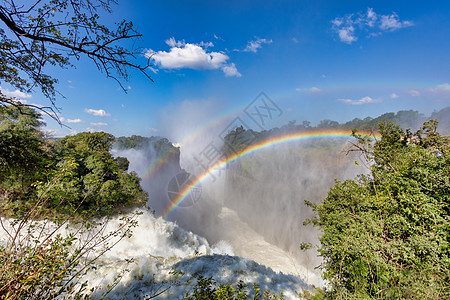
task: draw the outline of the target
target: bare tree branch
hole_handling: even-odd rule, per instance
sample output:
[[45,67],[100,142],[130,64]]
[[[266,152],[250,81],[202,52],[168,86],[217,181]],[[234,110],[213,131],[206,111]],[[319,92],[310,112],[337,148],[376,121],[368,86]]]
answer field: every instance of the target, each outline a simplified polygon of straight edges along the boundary
[[[45,66],[50,65],[65,68],[73,65],[71,59],[78,59],[84,55],[91,59],[101,72],[105,72],[106,76],[117,81],[124,92],[128,91],[121,82],[128,79],[128,71],[132,69],[137,70],[153,82],[148,72],[151,66],[150,60],[146,59],[143,65],[133,62],[138,58],[144,58],[141,48],[135,48],[133,43],[131,48],[126,48],[120,45],[128,41],[134,41],[142,36],[136,31],[131,22],[122,21],[116,24],[116,28],[111,29],[98,23],[99,16],[96,12],[101,9],[111,14],[111,5],[117,1],[107,0],[60,0],[48,1],[36,0],[32,4],[17,6],[14,0],[2,0],[0,6],[0,19],[4,26],[0,28],[0,80],[7,82],[22,91],[30,92],[35,88],[39,88],[44,96],[50,101],[50,107],[37,108],[55,114],[58,109],[55,104],[57,92],[55,86],[58,80],[45,73]],[[11,104],[12,100],[5,101],[6,96],[2,94],[0,103]],[[52,117],[61,124],[58,117]]]

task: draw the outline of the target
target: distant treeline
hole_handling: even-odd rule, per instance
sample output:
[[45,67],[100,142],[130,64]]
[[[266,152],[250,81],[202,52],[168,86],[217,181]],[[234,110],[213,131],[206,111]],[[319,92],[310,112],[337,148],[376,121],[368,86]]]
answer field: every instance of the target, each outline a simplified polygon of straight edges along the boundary
[[[283,126],[261,131],[255,131],[251,129],[245,129],[241,126],[229,132],[225,138],[226,143],[223,149],[224,153],[229,154],[233,152],[238,151],[256,142],[272,137],[294,132],[322,129],[347,129],[349,130],[356,129],[360,131],[378,131],[380,124],[384,122],[392,122],[396,124],[404,130],[408,129],[413,132],[421,128],[422,124],[430,119],[439,121],[439,131],[442,135],[446,135],[450,134],[450,106],[435,112],[428,117],[423,114],[413,110],[403,110],[396,113],[393,112],[385,113],[375,118],[369,117],[362,119],[356,118],[345,123],[341,123],[327,119],[320,121],[317,126],[312,126],[310,122],[306,120],[299,124],[294,120]],[[332,141],[325,141],[324,144],[332,144]]]
[[146,148],[150,146],[154,148],[154,149],[158,154],[162,150],[166,150],[173,147],[172,143],[166,138],[155,136],[148,137],[144,137],[136,135],[132,135],[131,137],[127,137],[123,136],[115,139],[114,147],[118,150],[135,149],[142,149]]
[[431,119],[439,121],[439,129],[442,134],[450,134],[450,107],[447,107],[434,112],[428,117],[423,114],[413,110],[403,110],[396,113],[392,112],[385,113],[375,118],[367,117],[363,119],[355,118],[352,120],[345,123],[339,123],[339,122],[327,119],[320,121],[317,126],[311,126],[309,121],[303,121],[302,124],[296,124],[296,121],[292,121],[278,129],[283,130],[321,129],[339,128],[348,129],[356,129],[365,131],[368,130],[378,130],[379,123],[386,122],[391,122],[395,123],[405,130],[408,129],[414,131],[420,128],[424,122]]

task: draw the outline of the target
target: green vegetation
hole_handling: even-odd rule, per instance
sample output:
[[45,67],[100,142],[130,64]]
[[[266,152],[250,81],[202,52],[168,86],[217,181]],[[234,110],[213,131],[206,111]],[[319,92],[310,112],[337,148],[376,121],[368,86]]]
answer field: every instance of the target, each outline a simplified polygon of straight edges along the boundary
[[450,295],[449,285],[450,279],[450,260],[449,256],[450,228],[449,208],[450,200],[450,138],[438,135],[436,121],[428,121],[415,133],[404,131],[391,123],[383,123],[379,126],[382,139],[372,144],[367,137],[354,134],[358,139],[355,150],[360,151],[371,165],[369,175],[359,177],[354,180],[338,181],[321,203],[316,204],[306,201],[307,205],[311,206],[318,217],[305,221],[319,227],[323,234],[320,238],[319,254],[325,260],[320,267],[329,285],[325,293],[317,293],[316,298],[334,298],[342,299],[355,298],[448,299]]
[[404,129],[416,130],[427,118],[422,114],[417,111],[410,110],[406,111],[399,111],[396,113],[391,112],[383,114],[375,118],[368,117],[362,120],[358,118],[352,120],[342,125],[346,128],[355,128],[361,130],[378,130],[378,126],[383,122],[391,122],[396,123],[400,127]]
[[379,124],[383,122],[392,122],[397,124],[401,128],[405,130],[408,129],[413,131],[418,130],[423,122],[433,119],[438,121],[440,125],[438,130],[443,134],[450,134],[450,107],[446,107],[439,111],[433,112],[429,118],[415,110],[403,110],[396,113],[392,112],[385,113],[375,118],[369,117],[363,118],[365,119],[356,118],[350,121],[343,123],[327,119],[321,121],[315,126],[311,126],[310,121],[303,121],[302,124],[296,124],[295,120],[279,128],[275,128],[270,130],[261,132],[263,134],[276,135],[291,132],[297,132],[306,130],[321,129],[356,129],[367,132],[374,131],[378,131]]
[[[145,204],[148,196],[139,185],[140,180],[134,172],[127,173],[128,161],[124,158],[114,159],[109,152],[115,137],[106,133],[82,133],[55,141],[45,138],[40,128],[43,124],[40,120],[40,115],[27,106],[0,106],[0,219],[1,227],[8,237],[6,243],[0,245],[0,299],[36,299],[53,298],[58,295],[81,292],[73,290],[81,273],[89,267],[103,253],[111,248],[121,239],[130,235],[132,228],[136,226],[135,214],[130,214],[121,218],[120,224],[112,232],[105,229],[109,216],[123,212],[129,212],[137,206]],[[88,233],[92,236],[86,239],[79,237]],[[59,231],[67,231],[64,235]]]
[[5,106],[0,109],[0,144],[2,148],[0,156],[0,196],[1,214],[17,216],[34,206],[45,194],[46,200],[40,206],[42,216],[49,214],[73,214],[88,217],[109,215],[121,212],[146,202],[147,194],[140,186],[140,180],[134,172],[127,173],[128,161],[124,158],[114,159],[109,152],[114,141],[114,136],[103,132],[91,133],[83,133],[63,138],[55,142],[44,138],[43,134],[39,128],[42,124],[37,113],[30,108],[19,106]]
[[149,145],[149,144],[152,140],[152,138],[145,137],[134,135],[130,136],[132,137],[125,137],[123,136],[116,139],[115,146],[118,150],[131,149],[140,149],[144,148]]
[[247,289],[247,285],[241,281],[234,287],[230,284],[221,284],[217,287],[215,280],[211,278],[207,278],[200,276],[197,280],[192,292],[188,292],[183,299],[188,300],[243,300],[250,299],[257,300],[264,299],[271,300],[284,299],[283,295],[278,296],[267,290],[262,292],[257,282],[253,284],[253,293]]
[[[147,195],[141,188],[136,174],[127,173],[128,161],[123,158],[113,159],[109,151],[114,137],[106,133],[81,134],[58,141],[48,140],[40,129],[42,122],[35,108],[60,122],[55,105],[58,79],[48,74],[49,70],[56,71],[73,66],[71,62],[79,60],[83,55],[91,60],[108,77],[126,80],[129,68],[138,70],[151,80],[147,72],[148,62],[142,66],[133,62],[140,50],[131,43],[127,49],[122,42],[133,41],[140,36],[131,23],[124,20],[108,27],[100,23],[99,11],[110,13],[113,1],[94,0],[90,1],[78,0],[68,1],[62,0],[24,2],[16,1],[2,1],[0,13],[0,80],[25,93],[38,91],[50,101],[48,106],[27,104],[0,89],[0,226],[8,238],[0,246],[0,299],[52,299],[62,294],[73,293],[74,298],[79,298],[79,292],[86,287],[83,283],[78,291],[73,290],[80,274],[119,240],[129,235],[136,223],[133,215],[123,217],[116,230],[106,231],[107,216],[129,210],[138,204],[146,203]],[[78,229],[64,236],[58,233],[68,228],[69,222]],[[86,232],[93,233],[88,239],[79,239]]]

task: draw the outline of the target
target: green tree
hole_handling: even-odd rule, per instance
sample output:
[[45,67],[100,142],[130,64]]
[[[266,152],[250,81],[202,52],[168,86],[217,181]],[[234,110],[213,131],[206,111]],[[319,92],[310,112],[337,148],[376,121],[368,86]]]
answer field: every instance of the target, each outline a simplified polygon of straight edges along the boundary
[[125,158],[114,159],[110,152],[115,139],[113,135],[102,132],[89,133],[84,132],[76,135],[63,138],[57,144],[56,156],[59,160],[58,165],[74,162],[76,166],[73,171],[74,175],[65,179],[65,186],[51,186],[43,185],[40,190],[51,190],[53,194],[51,203],[59,203],[61,197],[55,197],[63,191],[68,192],[64,196],[68,199],[72,199],[68,207],[69,211],[76,209],[89,216],[94,215],[108,215],[126,210],[137,205],[145,204],[148,194],[140,187],[140,180],[135,172],[127,173],[129,161]]
[[43,140],[43,135],[39,127],[43,125],[39,115],[34,110],[24,106],[19,105],[17,106],[6,106],[0,107],[0,193],[5,197],[10,194],[23,195],[27,195],[30,190],[30,185],[38,179],[42,179],[44,167],[48,162],[48,151]]
[[[72,62],[84,56],[92,60],[99,70],[120,83],[120,79],[127,79],[128,68],[137,69],[151,80],[147,72],[148,61],[142,66],[134,62],[142,51],[140,48],[126,48],[122,46],[125,41],[135,40],[141,36],[135,29],[131,22],[123,21],[116,23],[115,28],[110,28],[100,23],[99,11],[110,13],[114,0],[54,0],[42,1],[38,0],[23,2],[13,1],[2,1],[0,5],[0,80],[8,83],[22,92],[30,92],[35,89],[39,89],[42,94],[49,99],[50,103],[48,107],[34,107],[46,112],[57,118],[54,113],[57,91],[55,86],[58,80],[47,73],[50,67],[56,66],[62,68],[73,66]],[[19,105],[21,100],[9,96],[0,89],[0,105],[10,104]]]
[[[119,226],[112,230],[107,230],[108,219],[113,214],[129,211],[139,205],[144,205],[148,196],[140,186],[140,180],[135,173],[127,173],[125,167],[129,162],[124,158],[116,161],[109,152],[114,139],[112,135],[105,133],[83,133],[76,136],[64,138],[59,142],[51,142],[45,139],[39,127],[42,123],[39,114],[28,107],[9,105],[0,108],[0,229],[6,233],[6,239],[0,244],[0,299],[52,299],[59,295],[66,295],[70,293],[76,298],[77,291],[73,288],[83,271],[90,267],[94,261],[106,251],[110,249],[121,239],[130,236],[131,230],[136,224],[136,213],[123,216]],[[70,233],[63,235],[58,233],[63,229]],[[101,219],[92,219],[100,216],[108,216]],[[86,233],[89,237],[79,238]]]
[[436,132],[437,122],[429,120],[420,130],[413,134],[404,131],[391,123],[380,124],[381,139],[372,144],[367,137],[355,135],[359,142],[355,145],[371,163],[370,175],[336,183],[322,203],[316,205],[306,201],[307,205],[312,206],[317,218],[305,222],[318,226],[322,232],[319,251],[324,260],[321,266],[324,278],[330,283],[329,295],[333,298],[400,298],[404,299],[449,298],[450,266],[449,250],[450,234],[449,206],[450,202],[450,138],[441,136]]

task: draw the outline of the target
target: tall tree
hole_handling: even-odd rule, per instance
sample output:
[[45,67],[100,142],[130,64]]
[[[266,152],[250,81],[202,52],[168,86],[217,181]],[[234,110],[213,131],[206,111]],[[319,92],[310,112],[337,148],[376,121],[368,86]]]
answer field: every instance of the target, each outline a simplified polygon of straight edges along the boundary
[[[36,0],[32,1],[0,0],[0,68],[0,80],[8,83],[23,92],[30,92],[37,89],[50,101],[50,105],[46,107],[35,107],[53,116],[58,120],[53,113],[58,109],[55,102],[58,93],[55,86],[58,80],[47,73],[46,66],[56,66],[62,68],[73,66],[73,59],[78,60],[81,56],[85,56],[92,60],[99,70],[119,82],[123,90],[127,91],[120,82],[127,79],[129,69],[137,69],[151,80],[148,72],[149,60],[143,66],[134,61],[142,52],[140,48],[126,48],[122,46],[124,41],[135,40],[141,36],[135,29],[131,22],[123,21],[116,23],[116,28],[110,28],[99,23],[99,11],[111,13],[111,6],[117,2],[113,0]],[[12,97],[0,88],[0,105],[11,104],[16,105],[20,103],[19,99]]]

